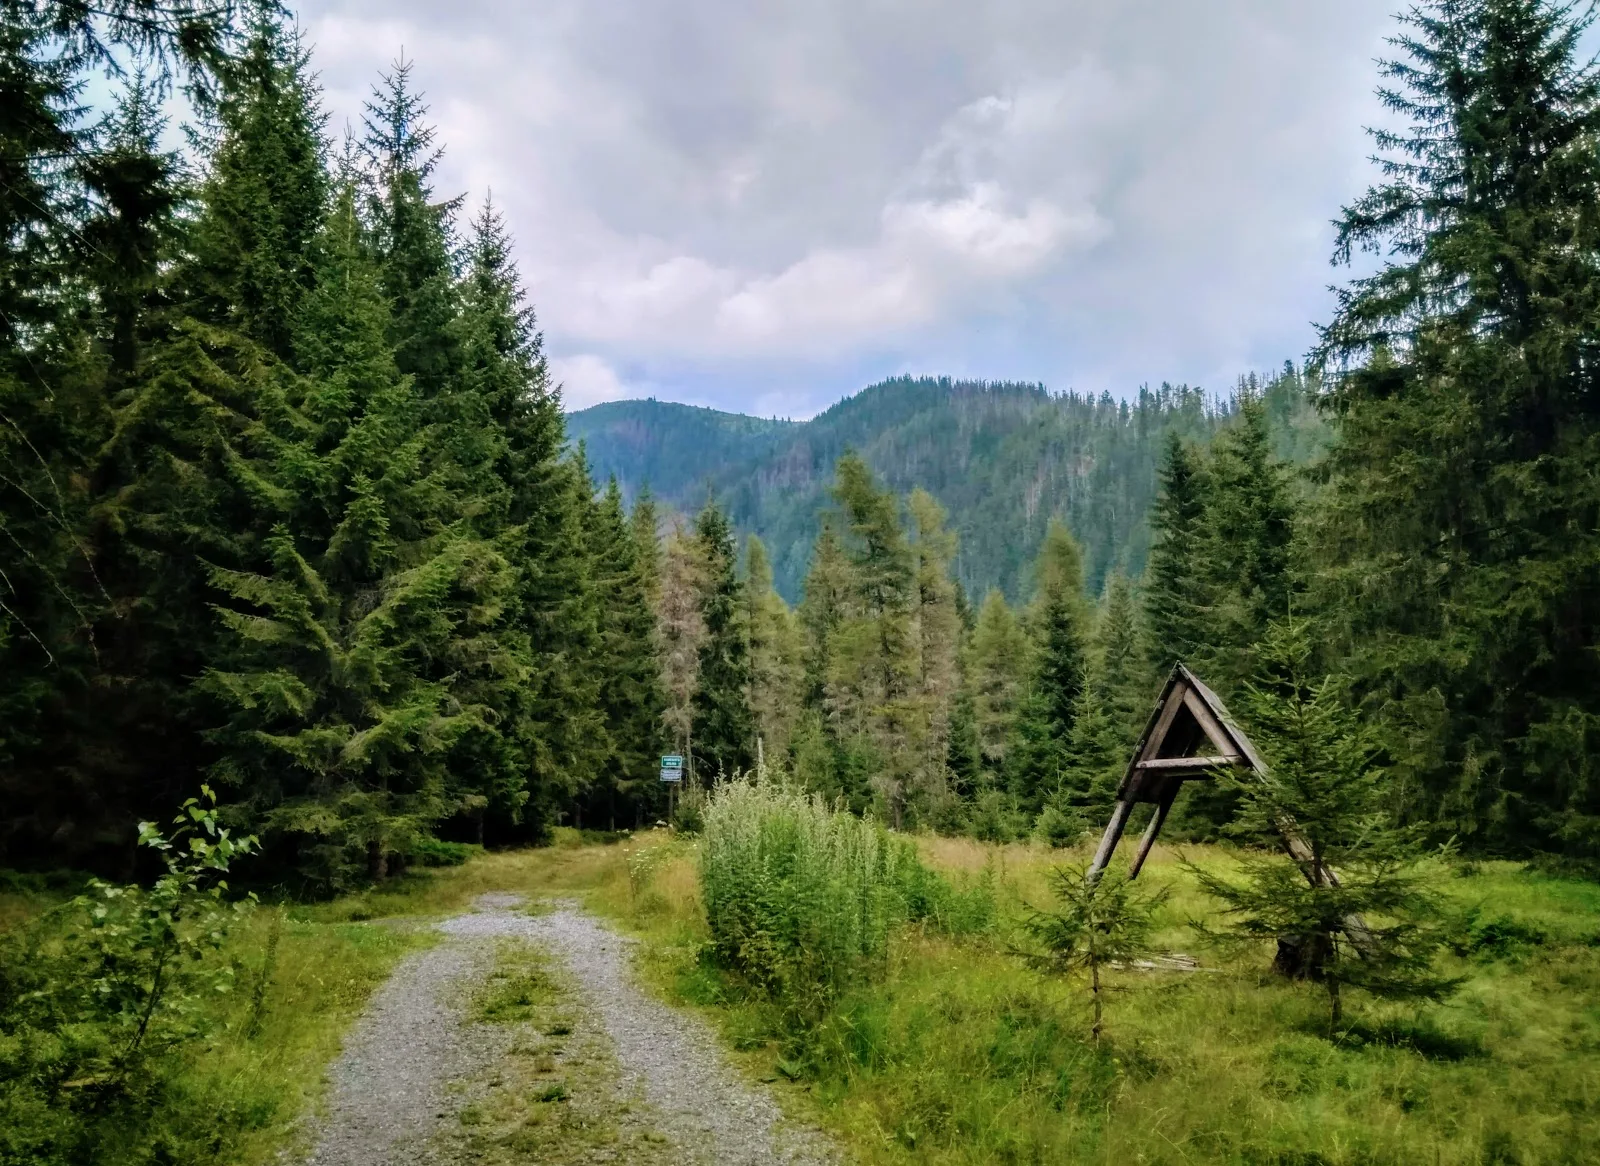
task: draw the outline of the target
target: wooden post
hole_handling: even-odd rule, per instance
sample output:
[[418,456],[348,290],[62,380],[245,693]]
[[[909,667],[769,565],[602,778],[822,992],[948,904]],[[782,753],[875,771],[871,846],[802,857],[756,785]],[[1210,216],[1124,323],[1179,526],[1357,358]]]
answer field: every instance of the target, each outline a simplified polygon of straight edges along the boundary
[[1119,799],[1089,869],[1089,876],[1096,876],[1105,869],[1124,831],[1133,806],[1132,799]]
[[1164,823],[1182,783],[1175,781],[1156,803],[1151,819],[1142,838],[1128,875],[1130,881],[1137,877]]

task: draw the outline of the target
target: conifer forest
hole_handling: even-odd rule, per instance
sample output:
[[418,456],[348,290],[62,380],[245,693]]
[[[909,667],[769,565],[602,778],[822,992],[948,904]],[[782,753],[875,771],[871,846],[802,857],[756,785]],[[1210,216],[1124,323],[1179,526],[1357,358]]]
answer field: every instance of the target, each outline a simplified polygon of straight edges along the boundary
[[[0,1],[0,1164],[724,1161],[1574,1164],[1600,1160],[1600,77],[1592,9],[1555,0],[1425,0],[1392,22],[1372,185],[1334,208],[1336,289],[1313,349],[1217,389],[1170,383],[1093,396],[1011,381],[899,376],[800,422],[638,399],[567,411],[501,210],[489,192],[441,189],[441,141],[408,56],[373,79],[358,125],[333,125],[312,44],[287,10],[226,0]],[[1205,683],[1266,761],[1186,782],[1144,873],[1088,865],[1167,680],[1180,662]],[[394,995],[452,951],[455,994],[415,1030],[454,1033],[488,1060],[423,1102],[361,1095],[350,1050],[377,1062]],[[696,1023],[729,1090],[754,1090],[799,1156],[707,1119],[691,1137],[629,1050]],[[585,931],[632,938],[582,957],[631,963],[610,979],[577,960]],[[393,1063],[428,1066],[427,1042],[413,1035]]]

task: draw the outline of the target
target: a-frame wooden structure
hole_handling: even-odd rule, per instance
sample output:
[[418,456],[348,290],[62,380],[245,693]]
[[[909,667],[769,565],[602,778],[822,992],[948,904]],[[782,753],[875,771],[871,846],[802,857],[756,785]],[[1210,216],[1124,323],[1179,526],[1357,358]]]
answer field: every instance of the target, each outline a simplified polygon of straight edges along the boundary
[[[1098,875],[1109,863],[1136,803],[1153,803],[1154,810],[1128,874],[1130,880],[1138,875],[1185,780],[1211,779],[1220,768],[1243,767],[1262,778],[1268,777],[1267,767],[1245,733],[1233,719],[1219,697],[1180,662],[1172,670],[1120,784],[1113,814],[1090,866],[1090,875]],[[1284,848],[1313,886],[1339,886],[1336,870],[1318,863],[1311,847],[1292,819],[1278,822]],[[1299,944],[1280,940],[1278,965],[1289,974],[1302,975]],[[1359,951],[1366,952],[1371,935],[1360,915],[1346,918],[1343,929]]]
[[1211,778],[1220,767],[1244,767],[1264,776],[1267,768],[1244,732],[1236,724],[1218,696],[1181,663],[1174,666],[1143,732],[1118,789],[1115,809],[1089,869],[1093,875],[1106,868],[1119,842],[1136,803],[1152,803],[1155,808],[1129,872],[1129,879],[1137,876],[1185,781]]

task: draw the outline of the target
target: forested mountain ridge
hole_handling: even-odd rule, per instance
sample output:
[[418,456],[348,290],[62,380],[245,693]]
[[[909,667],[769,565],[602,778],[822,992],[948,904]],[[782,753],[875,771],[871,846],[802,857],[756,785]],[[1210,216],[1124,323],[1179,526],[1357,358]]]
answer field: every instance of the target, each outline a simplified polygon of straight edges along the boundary
[[1147,514],[1156,492],[1157,465],[1167,433],[1204,443],[1234,417],[1239,391],[1263,396],[1278,457],[1302,463],[1326,442],[1327,429],[1310,402],[1315,387],[1290,365],[1271,378],[1244,377],[1232,395],[1217,397],[1185,385],[1142,389],[1132,401],[1052,392],[1037,384],[901,377],[870,386],[804,423],[764,420],[651,400],[603,404],[567,415],[569,440],[583,443],[598,482],[614,475],[627,498],[646,487],[669,505],[692,512],[714,495],[741,529],[758,534],[770,549],[777,588],[792,601],[797,601],[835,464],[851,448],[896,492],[925,488],[948,509],[960,542],[954,573],[973,598],[996,586],[1014,599],[1028,591],[1027,566],[1036,558],[1051,517],[1061,517],[1084,547],[1086,585],[1097,594],[1107,574],[1119,565],[1131,575],[1141,573],[1150,544]]
[[570,441],[584,443],[588,461],[602,480],[613,475],[630,503],[645,486],[662,497],[689,499],[697,486],[704,486],[707,467],[742,465],[779,445],[799,427],[798,423],[732,413],[653,399],[604,402],[567,416]]

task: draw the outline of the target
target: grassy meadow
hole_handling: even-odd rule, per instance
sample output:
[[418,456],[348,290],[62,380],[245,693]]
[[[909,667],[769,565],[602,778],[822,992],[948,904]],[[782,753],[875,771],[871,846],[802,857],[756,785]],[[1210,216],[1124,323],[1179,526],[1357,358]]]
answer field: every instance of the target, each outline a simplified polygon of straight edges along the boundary
[[[1198,956],[1198,972],[1115,971],[1102,1048],[1092,1047],[1085,985],[1035,971],[1022,954],[1027,908],[1049,905],[1048,870],[1079,852],[938,838],[918,839],[920,859],[956,887],[982,888],[996,903],[992,926],[959,936],[919,922],[895,929],[881,974],[844,988],[825,1015],[798,1026],[777,1005],[713,962],[700,892],[698,841],[655,833],[603,844],[564,830],[551,848],[481,855],[460,867],[412,872],[379,889],[312,906],[262,907],[228,942],[240,974],[214,1039],[189,1056],[176,1078],[174,1121],[210,1162],[267,1163],[296,1138],[296,1119],[316,1104],[322,1068],[336,1052],[342,1032],[397,960],[432,937],[400,920],[454,913],[490,889],[572,898],[641,939],[638,968],[652,990],[708,1016],[749,1074],[772,1083],[787,1109],[828,1129],[863,1163],[961,1162],[1326,1164],[1427,1163],[1450,1165],[1593,1163],[1600,1140],[1600,885],[1528,872],[1515,863],[1440,864],[1436,875],[1462,912],[1478,909],[1444,962],[1465,983],[1446,1005],[1394,1007],[1356,997],[1346,1032],[1329,1040],[1321,991],[1268,976],[1269,951],[1224,958],[1201,945],[1189,923],[1213,910],[1177,859],[1227,867],[1230,854],[1213,847],[1158,847],[1141,878],[1172,888],[1159,920],[1158,948]],[[11,925],[49,905],[50,892],[23,888],[0,895],[0,919]],[[269,978],[260,980],[272,927],[282,928]]]

